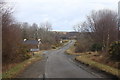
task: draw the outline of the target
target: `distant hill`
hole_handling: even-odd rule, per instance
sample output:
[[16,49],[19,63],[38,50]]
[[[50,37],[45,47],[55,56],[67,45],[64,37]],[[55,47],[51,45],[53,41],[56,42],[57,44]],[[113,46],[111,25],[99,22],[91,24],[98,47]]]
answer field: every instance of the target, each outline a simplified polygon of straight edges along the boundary
[[54,32],[58,34],[59,34],[59,36],[63,39],[73,39],[77,37],[78,32],[70,32],[58,31],[52,31]]

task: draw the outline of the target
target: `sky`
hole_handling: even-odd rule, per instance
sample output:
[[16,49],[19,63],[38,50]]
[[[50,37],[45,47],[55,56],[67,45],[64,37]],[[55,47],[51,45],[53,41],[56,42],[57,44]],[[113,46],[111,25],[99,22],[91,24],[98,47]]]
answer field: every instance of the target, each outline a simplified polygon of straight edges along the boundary
[[8,0],[12,2],[14,2],[14,8],[15,10],[14,15],[17,21],[22,22],[28,22],[29,24],[36,23],[39,25],[41,23],[46,22],[50,22],[54,31],[73,31],[73,26],[86,20],[86,16],[90,14],[92,10],[93,10],[110,9],[116,11],[117,11],[118,7],[118,1],[120,0]]

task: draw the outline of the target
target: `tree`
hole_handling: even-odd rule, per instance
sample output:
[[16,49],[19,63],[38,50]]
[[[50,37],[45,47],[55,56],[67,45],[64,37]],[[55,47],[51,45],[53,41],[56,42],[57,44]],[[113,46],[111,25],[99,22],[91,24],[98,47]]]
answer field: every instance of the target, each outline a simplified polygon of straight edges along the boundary
[[38,31],[39,31],[38,35],[41,35],[39,37],[44,41],[42,42],[47,43],[52,44],[56,42],[55,39],[55,34],[50,30],[52,30],[52,26],[51,23],[47,22],[43,23],[41,23],[39,27],[40,27]]
[[59,39],[58,35],[54,33],[50,30],[52,30],[52,24],[48,22],[44,22],[46,23],[41,23],[39,26],[35,23],[34,23],[31,25],[30,25],[27,23],[23,23],[21,24],[22,34],[22,38],[25,39],[32,40],[36,40],[41,39],[42,43],[40,47],[42,49],[46,49],[51,48],[51,45],[56,44],[60,41],[57,39]]
[[91,33],[88,31],[86,25],[87,27],[87,23],[85,22],[83,22],[83,23],[75,25],[74,28],[78,33],[79,31],[79,34],[77,36],[77,41],[75,47],[76,45],[75,51],[78,52],[84,52],[89,51],[90,46],[91,46],[93,41],[92,40],[89,34]]
[[92,36],[95,38],[93,38],[98,44],[98,42],[102,44],[103,44],[104,48],[106,51],[107,53],[108,49],[108,48],[110,44],[110,43],[117,40],[117,13],[113,11],[105,9],[106,10],[102,10],[95,12],[91,12],[93,13],[89,16],[88,16],[87,20],[89,29],[92,31]]
[[91,32],[90,34],[92,38],[94,41],[94,42],[99,43],[101,43],[103,46],[103,51],[104,49],[107,53],[108,49],[108,48],[110,44],[110,43],[117,40],[117,13],[113,11],[105,9],[104,10],[94,11],[92,12],[90,16],[87,16],[86,26],[84,30],[87,31]]
[[[9,8],[3,8],[4,10],[2,12],[2,58],[3,64],[9,64],[9,63],[17,61],[16,55],[18,58],[18,54],[17,54],[19,51],[19,44],[21,44],[21,31],[20,27],[16,24],[13,17],[12,18],[12,14],[11,10],[13,9]],[[7,5],[9,3],[6,3],[6,7]]]
[[113,11],[107,9],[103,9],[105,10],[93,11],[92,12],[88,17],[87,15],[87,20],[80,25],[77,25],[77,30],[81,32],[79,33],[87,33],[87,35],[90,35],[92,40],[94,41],[92,42],[96,44],[97,43],[103,45],[103,51],[106,51],[107,53],[110,43],[117,40],[118,36],[117,35],[118,30],[117,25],[117,13]]
[[22,39],[29,39],[29,37],[30,37],[28,32],[29,28],[29,26],[27,22],[25,22],[21,24],[22,34]]
[[38,38],[38,25],[35,23],[34,22],[30,28],[32,36],[32,38],[37,40]]

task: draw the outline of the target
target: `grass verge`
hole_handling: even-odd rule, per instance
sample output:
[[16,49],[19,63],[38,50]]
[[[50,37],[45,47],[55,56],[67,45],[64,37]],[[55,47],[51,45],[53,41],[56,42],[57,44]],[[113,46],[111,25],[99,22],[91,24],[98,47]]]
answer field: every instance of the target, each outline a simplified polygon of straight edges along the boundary
[[3,73],[2,74],[2,78],[14,78],[21,72],[31,64],[34,63],[34,62],[39,60],[42,59],[42,56],[40,56],[41,52],[39,52],[34,54],[36,55],[31,58],[20,63],[16,64],[17,65],[11,68],[7,71]]
[[77,56],[75,59],[78,61],[83,62],[81,63],[87,64],[92,67],[106,72],[116,76],[119,77],[120,77],[120,73],[119,75],[120,70],[117,69],[103,64],[96,62],[90,59],[85,56]]
[[118,77],[120,78],[120,70],[116,68],[103,64],[92,60],[92,59],[89,58],[90,55],[89,54],[81,53],[75,53],[74,51],[75,47],[73,46],[67,50],[66,51],[67,54],[72,55],[79,55],[74,59],[80,62],[88,65],[89,66],[94,68],[108,73]]

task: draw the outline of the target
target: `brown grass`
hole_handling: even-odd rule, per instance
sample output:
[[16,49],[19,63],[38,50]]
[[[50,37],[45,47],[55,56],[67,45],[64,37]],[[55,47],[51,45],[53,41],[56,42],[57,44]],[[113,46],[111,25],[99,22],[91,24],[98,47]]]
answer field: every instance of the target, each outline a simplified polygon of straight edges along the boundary
[[[13,77],[17,76],[17,74],[18,74],[30,65],[36,61],[40,60],[41,58],[42,60],[42,56],[39,55],[43,53],[39,52],[35,52],[35,55],[31,58],[20,63],[14,64],[16,65],[12,64],[11,63],[12,67],[5,72],[2,73],[2,78],[15,78]],[[14,65],[14,66],[13,67],[13,65]]]
[[87,58],[86,56],[80,56],[76,57],[76,59],[77,60],[83,63],[87,64],[92,67],[95,68],[96,68],[103,71],[107,72],[111,74],[119,77],[120,75],[118,72],[120,72],[120,70],[117,69],[104,64],[99,63],[90,59],[91,58]]
[[102,53],[95,52],[91,52],[79,53],[75,53],[74,49],[75,49],[73,45],[70,49],[66,50],[66,53],[70,55],[78,55],[75,59],[78,61],[83,62],[81,63],[87,64],[92,67],[95,68],[99,69],[100,70],[104,71],[113,75],[120,77],[120,74],[117,72],[120,72],[120,68],[119,70],[118,67],[119,62],[115,62],[110,60],[104,56],[102,55],[100,54]]

